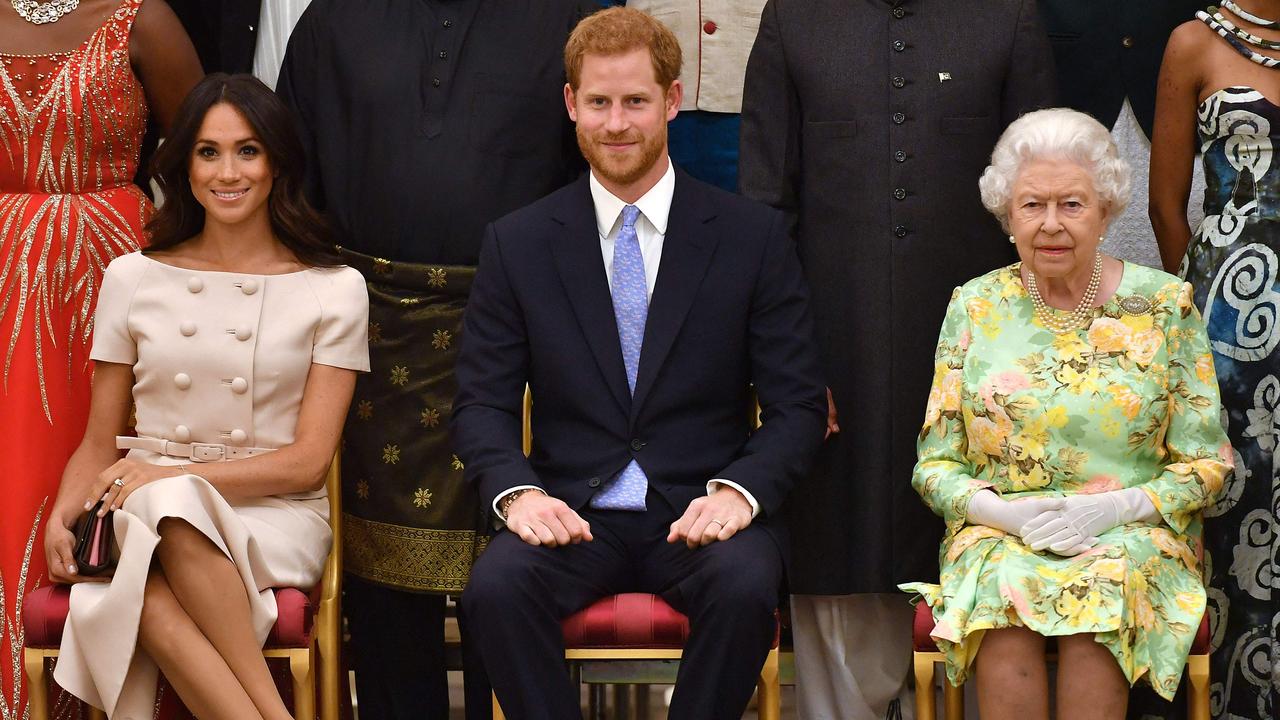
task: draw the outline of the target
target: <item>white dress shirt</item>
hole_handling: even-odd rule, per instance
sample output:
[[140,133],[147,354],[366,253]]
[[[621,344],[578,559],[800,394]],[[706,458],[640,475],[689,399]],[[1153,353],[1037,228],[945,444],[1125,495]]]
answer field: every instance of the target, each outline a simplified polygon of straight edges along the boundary
[[[633,204],[641,211],[635,227],[645,270],[647,294],[651,301],[656,283],[675,185],[674,165],[666,158],[667,169],[659,181]],[[612,262],[616,241],[622,225],[622,211],[629,204],[614,195],[602,185],[592,171],[589,178],[589,185],[595,211],[606,278],[611,291],[613,281]],[[707,493],[712,494],[723,484],[738,490],[750,503],[753,519],[759,512],[759,506],[752,494],[735,482],[724,479],[711,479],[707,485]],[[504,497],[514,491],[527,488],[541,489],[528,485],[511,487],[493,499],[494,514],[501,518],[497,503]]]

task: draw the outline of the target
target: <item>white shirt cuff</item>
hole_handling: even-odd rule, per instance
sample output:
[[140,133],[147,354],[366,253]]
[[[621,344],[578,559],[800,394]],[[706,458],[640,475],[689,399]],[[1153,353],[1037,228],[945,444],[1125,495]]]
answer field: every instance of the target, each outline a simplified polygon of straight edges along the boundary
[[751,507],[753,519],[758,516],[760,510],[760,506],[752,494],[740,485],[730,480],[717,478],[710,480],[707,484],[707,494],[710,495],[714,493],[719,489],[719,485],[725,485],[734,489],[741,493],[749,503]]
[[541,488],[531,485],[521,485],[512,487],[498,494],[494,499],[492,503],[492,511],[499,521],[503,521],[502,515],[499,511],[499,502],[509,494],[518,490],[527,489],[531,489],[546,493]]

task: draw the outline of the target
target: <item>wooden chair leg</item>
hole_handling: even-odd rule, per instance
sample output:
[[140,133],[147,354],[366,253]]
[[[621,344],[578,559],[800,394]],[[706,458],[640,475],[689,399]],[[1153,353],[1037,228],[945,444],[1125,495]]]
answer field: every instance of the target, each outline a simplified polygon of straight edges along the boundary
[[294,714],[295,720],[315,720],[316,692],[312,659],[314,648],[314,643],[311,649],[296,650],[290,653],[289,660],[294,696]]
[[943,687],[944,705],[944,716],[945,720],[964,720],[965,709],[964,702],[964,690],[963,685],[957,687],[952,685],[950,681],[944,676],[942,683]]
[[46,656],[43,651],[24,647],[23,652],[24,667],[28,682],[29,716],[31,720],[49,720],[48,694],[46,681],[45,662]]
[[501,708],[495,693],[492,697],[492,716],[493,720],[505,720],[505,716]]
[[1188,690],[1187,700],[1188,704],[1188,720],[1210,720],[1210,671],[1208,655],[1190,655],[1187,662]]
[[916,705],[916,720],[936,720],[936,703],[934,691],[934,678],[935,672],[934,661],[930,654],[914,652],[913,659]]
[[775,648],[770,650],[759,676],[757,691],[757,707],[759,720],[781,720],[781,707],[779,661],[779,649]]

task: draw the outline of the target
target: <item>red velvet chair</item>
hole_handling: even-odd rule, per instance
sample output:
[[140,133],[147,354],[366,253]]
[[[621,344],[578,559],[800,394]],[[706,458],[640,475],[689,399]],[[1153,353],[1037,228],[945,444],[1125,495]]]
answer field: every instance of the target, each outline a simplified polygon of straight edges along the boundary
[[[626,593],[603,598],[564,620],[562,625],[567,661],[653,660],[667,661],[680,659],[689,634],[689,619],[674,609],[658,596],[644,593]],[[779,642],[780,626],[776,626],[773,644],[760,673],[757,688],[758,716],[760,720],[781,720],[781,705],[779,664]],[[526,386],[523,408],[523,450],[527,456],[532,448],[531,416],[532,408],[531,393]],[[494,720],[505,720],[495,695],[493,701]],[[751,413],[752,426],[758,426],[760,409],[756,404]]]
[[[297,720],[313,720],[316,715],[316,668],[320,676],[320,720],[338,720],[341,688],[340,635],[341,621],[340,594],[342,536],[341,527],[341,492],[339,464],[336,456],[326,480],[331,507],[330,522],[333,533],[333,543],[320,584],[309,591],[293,588],[274,589],[279,612],[278,620],[268,636],[263,652],[265,657],[286,659],[289,664],[293,687],[294,715]],[[23,607],[24,644],[23,661],[29,685],[30,720],[49,720],[49,709],[47,693],[46,660],[57,657],[69,606],[70,585],[51,585],[38,588],[26,596]],[[95,711],[93,718],[103,718],[101,711]]]
[[[933,690],[935,663],[945,662],[931,634],[935,626],[931,609],[923,600],[916,605],[913,626],[913,649],[917,720],[933,720],[937,717]],[[1205,614],[1196,635],[1187,661],[1188,691],[1188,720],[1209,720],[1209,693],[1210,677],[1209,664],[1210,642],[1208,618]],[[944,720],[964,720],[963,688],[954,686],[943,677]],[[930,688],[925,693],[921,688]]]
[[[683,647],[689,636],[689,619],[674,609],[658,596],[644,593],[625,593],[603,598],[564,620],[562,626],[568,661],[648,660],[667,661],[680,659]],[[781,716],[778,635],[775,631],[774,643],[759,674],[757,705],[760,720],[779,720]],[[504,716],[495,696],[493,706],[495,720],[503,720]]]

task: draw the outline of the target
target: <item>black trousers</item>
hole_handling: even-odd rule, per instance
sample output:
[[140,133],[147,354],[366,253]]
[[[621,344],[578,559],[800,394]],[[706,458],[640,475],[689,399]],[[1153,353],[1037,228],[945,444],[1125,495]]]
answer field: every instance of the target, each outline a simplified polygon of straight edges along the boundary
[[[415,593],[388,588],[348,575],[344,579],[344,611],[348,619],[355,656],[353,664],[360,717],[364,720],[448,720],[449,712],[444,630],[446,599],[443,595]],[[489,686],[477,653],[463,625],[463,655],[466,720],[490,720],[492,706]]]
[[512,720],[568,720],[581,717],[578,691],[566,673],[560,621],[599,598],[623,592],[656,593],[691,619],[691,635],[685,649],[668,718],[672,720],[738,720],[743,714],[775,633],[775,613],[783,570],[779,548],[767,531],[755,523],[729,540],[690,550],[684,543],[666,543],[670,524],[680,516],[657,493],[649,492],[646,512],[582,510],[581,514],[591,525],[594,541],[556,548],[528,545],[508,531],[499,532],[474,567],[461,601],[461,610],[505,715]]

